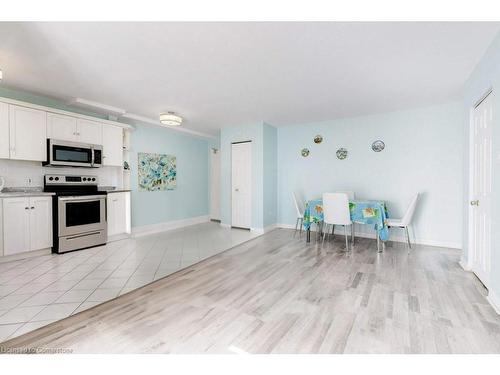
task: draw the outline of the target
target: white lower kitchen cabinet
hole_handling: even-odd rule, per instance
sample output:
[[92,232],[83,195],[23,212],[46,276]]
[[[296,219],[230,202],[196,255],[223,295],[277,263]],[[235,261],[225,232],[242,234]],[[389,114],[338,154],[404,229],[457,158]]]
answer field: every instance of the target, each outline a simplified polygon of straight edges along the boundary
[[44,249],[52,247],[52,198],[49,196],[41,196],[39,197],[26,197],[4,198],[2,211],[3,231],[3,254],[4,256],[17,254],[30,251]]
[[108,238],[114,239],[111,237],[130,234],[131,228],[130,205],[130,192],[116,192],[114,193],[108,193],[107,200],[107,212],[108,234]]

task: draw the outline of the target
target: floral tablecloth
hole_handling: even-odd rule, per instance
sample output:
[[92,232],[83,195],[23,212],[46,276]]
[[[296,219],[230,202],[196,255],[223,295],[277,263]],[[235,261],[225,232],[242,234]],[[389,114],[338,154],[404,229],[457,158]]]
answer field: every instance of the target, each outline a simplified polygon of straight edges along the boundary
[[[354,200],[349,202],[351,220],[356,223],[371,225],[378,231],[379,238],[383,241],[389,240],[389,231],[386,222],[388,216],[385,202],[381,201],[366,201]],[[304,213],[304,220],[303,225],[306,230],[310,229],[312,223],[320,224],[323,220],[323,212],[322,199],[317,199],[306,202],[306,207]]]

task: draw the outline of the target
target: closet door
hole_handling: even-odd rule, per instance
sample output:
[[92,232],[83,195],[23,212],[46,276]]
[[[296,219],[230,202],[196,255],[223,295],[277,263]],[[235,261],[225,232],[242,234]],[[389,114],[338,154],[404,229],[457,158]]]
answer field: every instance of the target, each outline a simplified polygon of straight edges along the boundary
[[251,142],[232,143],[232,227],[246,228],[250,229],[252,216],[251,211],[252,192],[251,185],[252,151]]

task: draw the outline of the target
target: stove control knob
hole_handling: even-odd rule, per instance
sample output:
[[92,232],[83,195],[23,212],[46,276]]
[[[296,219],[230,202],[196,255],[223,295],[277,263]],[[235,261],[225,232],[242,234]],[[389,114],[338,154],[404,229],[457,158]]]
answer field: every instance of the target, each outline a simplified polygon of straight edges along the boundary
[[84,177],[83,180],[84,181],[86,181],[88,179]]
[[92,178],[92,181],[95,181],[96,179],[97,178]]
[[55,181],[59,181],[59,177],[55,177]]
[[52,181],[54,178],[53,177],[49,177],[49,181]]

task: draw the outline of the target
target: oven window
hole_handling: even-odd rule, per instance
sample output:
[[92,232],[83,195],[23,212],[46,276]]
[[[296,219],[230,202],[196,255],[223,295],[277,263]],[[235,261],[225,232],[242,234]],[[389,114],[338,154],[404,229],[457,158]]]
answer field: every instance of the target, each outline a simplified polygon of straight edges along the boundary
[[65,146],[59,145],[53,145],[53,158],[55,161],[68,162],[72,162],[91,163],[92,154],[91,149]]
[[85,202],[67,202],[65,206],[66,206],[66,227],[71,227],[83,225],[100,223],[100,199],[95,201]]

